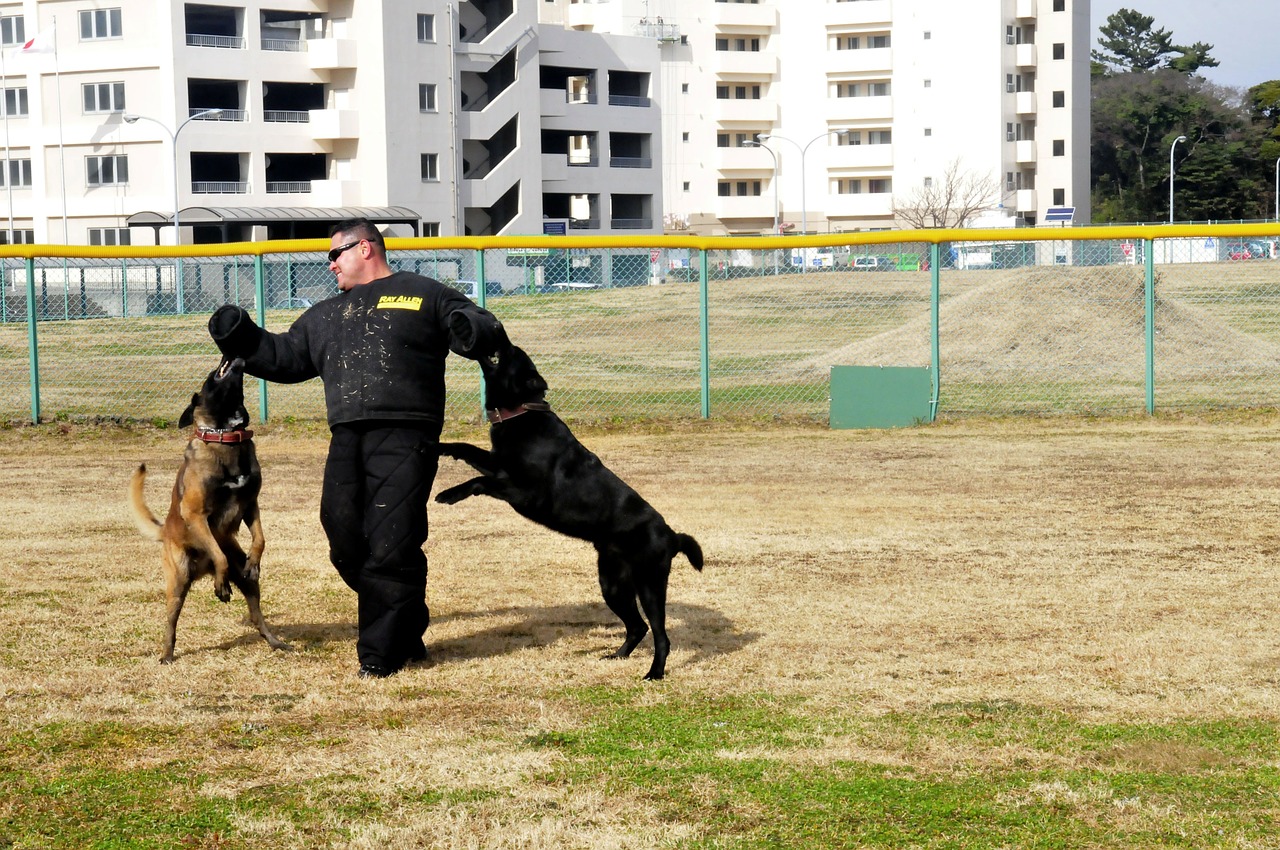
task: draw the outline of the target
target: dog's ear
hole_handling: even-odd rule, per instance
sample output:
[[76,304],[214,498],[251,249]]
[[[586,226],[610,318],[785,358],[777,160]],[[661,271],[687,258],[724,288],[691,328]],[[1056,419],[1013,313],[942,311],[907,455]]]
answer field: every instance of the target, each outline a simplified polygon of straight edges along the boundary
[[178,423],[180,428],[190,427],[194,422],[194,411],[199,402],[200,397],[198,393],[194,393],[190,405],[185,409],[181,415]]

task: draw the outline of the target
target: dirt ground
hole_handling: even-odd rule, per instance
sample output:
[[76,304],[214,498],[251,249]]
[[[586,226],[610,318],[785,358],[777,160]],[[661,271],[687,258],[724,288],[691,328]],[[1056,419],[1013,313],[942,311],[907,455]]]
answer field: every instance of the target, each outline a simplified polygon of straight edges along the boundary
[[[1280,620],[1274,615],[1280,538],[1276,413],[1240,413],[1196,418],[968,420],[893,431],[832,431],[815,427],[751,428],[694,423],[648,432],[584,432],[583,441],[661,510],[674,528],[697,536],[708,558],[702,574],[677,560],[668,597],[672,656],[655,696],[761,692],[875,715],[953,702],[1009,700],[1097,719],[1280,718]],[[243,620],[243,602],[217,603],[208,579],[194,588],[179,626],[176,663],[157,664],[163,615],[159,546],[136,533],[124,503],[128,476],[144,460],[151,472],[146,497],[161,515],[186,437],[175,431],[50,425],[0,431],[7,505],[0,517],[1,697],[10,729],[108,719],[139,726],[175,723],[245,728],[286,718],[337,718],[344,745],[310,747],[253,764],[254,777],[349,771],[372,789],[410,781],[519,786],[531,767],[518,750],[477,752],[457,743],[471,731],[496,725],[530,732],[574,724],[555,695],[574,689],[637,687],[652,653],[647,639],[629,661],[602,660],[621,640],[623,631],[599,598],[590,546],[537,528],[490,499],[431,506],[429,663],[379,683],[356,679],[354,598],[331,569],[317,516],[326,434],[294,426],[263,427],[256,438],[264,473],[263,613],[295,652],[273,652]],[[412,750],[393,728],[367,728],[367,718],[401,711],[414,699]],[[435,489],[462,481],[468,470],[446,459]],[[174,756],[159,745],[130,757],[162,762]]]

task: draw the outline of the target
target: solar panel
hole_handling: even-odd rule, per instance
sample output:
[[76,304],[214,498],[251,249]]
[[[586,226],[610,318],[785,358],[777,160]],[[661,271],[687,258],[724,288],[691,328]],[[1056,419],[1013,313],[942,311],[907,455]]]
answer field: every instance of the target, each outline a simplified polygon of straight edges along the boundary
[[1074,217],[1075,207],[1064,206],[1062,207],[1049,207],[1043,219],[1044,222],[1071,222]]

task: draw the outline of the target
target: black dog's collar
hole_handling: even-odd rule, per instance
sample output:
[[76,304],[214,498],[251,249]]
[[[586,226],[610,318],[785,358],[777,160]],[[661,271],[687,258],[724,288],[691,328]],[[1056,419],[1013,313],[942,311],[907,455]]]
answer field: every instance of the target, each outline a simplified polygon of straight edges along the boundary
[[248,441],[253,438],[253,430],[238,428],[229,430],[205,429],[197,427],[194,433],[194,437],[207,443],[236,444]]
[[529,411],[547,411],[551,409],[549,404],[545,402],[526,402],[514,408],[497,408],[487,409],[487,415],[490,422],[496,424],[510,419]]

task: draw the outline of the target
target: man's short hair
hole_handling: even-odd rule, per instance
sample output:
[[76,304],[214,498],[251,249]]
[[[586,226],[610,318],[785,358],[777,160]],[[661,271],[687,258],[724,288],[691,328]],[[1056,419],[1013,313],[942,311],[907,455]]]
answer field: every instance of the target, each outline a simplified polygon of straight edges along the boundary
[[365,240],[377,248],[379,253],[385,255],[386,249],[382,234],[372,222],[365,218],[354,218],[338,222],[330,231],[330,236],[341,234],[352,238]]

